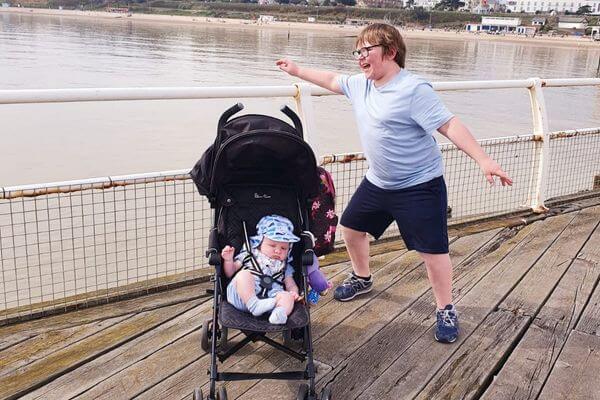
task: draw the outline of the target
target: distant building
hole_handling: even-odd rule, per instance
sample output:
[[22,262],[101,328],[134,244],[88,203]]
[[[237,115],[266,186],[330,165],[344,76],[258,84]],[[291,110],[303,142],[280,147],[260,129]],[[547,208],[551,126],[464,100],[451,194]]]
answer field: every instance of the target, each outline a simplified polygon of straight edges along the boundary
[[434,8],[441,0],[415,0],[414,5],[414,7],[422,7],[427,10],[430,10]]
[[587,20],[582,17],[568,17],[559,17],[558,28],[560,30],[585,30],[587,26]]
[[537,30],[537,26],[518,26],[516,29],[516,33],[520,35],[530,36],[534,36],[536,34]]
[[480,14],[487,14],[504,10],[505,6],[503,1],[499,0],[478,0],[480,1],[475,1],[471,3],[471,8],[470,8],[473,13]]
[[262,23],[267,23],[276,21],[276,17],[271,15],[259,15],[257,22]]
[[357,0],[356,5],[362,8],[403,8],[404,4],[403,0]]
[[533,13],[538,12],[549,13],[552,11],[559,13],[569,12],[574,13],[581,7],[586,5],[590,6],[591,12],[593,14],[600,13],[600,0],[585,0],[569,1],[561,0],[563,1],[551,0],[507,0],[506,4],[506,8],[512,12],[520,12]]
[[533,26],[544,26],[546,23],[546,18],[542,17],[536,17],[532,19],[531,24]]
[[490,17],[482,17],[482,20],[480,24],[466,24],[466,30],[470,32],[478,32],[480,31],[488,33],[507,33],[516,32],[517,27],[521,25],[521,18]]

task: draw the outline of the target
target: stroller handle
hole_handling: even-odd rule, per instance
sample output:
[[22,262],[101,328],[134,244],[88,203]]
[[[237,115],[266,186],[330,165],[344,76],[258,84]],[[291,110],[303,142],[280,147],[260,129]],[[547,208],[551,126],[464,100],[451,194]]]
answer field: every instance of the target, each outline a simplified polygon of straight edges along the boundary
[[281,107],[280,111],[281,111],[292,120],[293,123],[296,130],[303,139],[303,129],[301,121],[297,114],[286,105],[285,105]]
[[237,103],[231,107],[224,112],[219,119],[218,124],[218,130],[220,131],[223,125],[228,121],[230,117],[242,110],[244,109],[244,105],[241,103]]

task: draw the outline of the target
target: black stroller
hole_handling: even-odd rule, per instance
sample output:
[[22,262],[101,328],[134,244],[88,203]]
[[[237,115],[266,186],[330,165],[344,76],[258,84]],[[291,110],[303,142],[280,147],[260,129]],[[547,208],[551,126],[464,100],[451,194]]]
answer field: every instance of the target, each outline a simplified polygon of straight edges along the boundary
[[[216,382],[259,379],[308,380],[308,384],[303,384],[299,387],[297,399],[327,400],[331,399],[331,388],[326,386],[318,397],[315,390],[315,368],[313,360],[309,309],[304,303],[297,302],[285,325],[271,325],[266,318],[239,311],[226,301],[226,288],[229,281],[222,269],[220,251],[226,245],[232,245],[238,253],[247,236],[253,235],[258,221],[263,215],[278,214],[288,218],[294,225],[294,233],[302,239],[293,246],[294,277],[301,291],[307,291],[307,266],[313,263],[314,238],[309,231],[308,215],[311,201],[319,191],[319,178],[315,156],[311,148],[303,139],[302,125],[297,115],[286,106],[280,110],[292,120],[294,127],[279,119],[264,115],[244,115],[229,119],[244,107],[238,103],[223,113],[219,120],[216,140],[190,172],[201,194],[207,197],[214,212],[214,222],[209,235],[209,245],[206,253],[210,265],[215,268],[214,281],[213,316],[202,324],[201,348],[211,355],[209,400],[227,400],[226,388],[222,386],[216,391]],[[223,362],[247,344],[261,341],[301,361],[307,361],[303,371],[263,373],[250,373],[218,372],[217,361]],[[233,328],[242,331],[244,339],[228,347],[228,330]],[[266,335],[274,332],[282,332],[283,344]],[[193,400],[204,400],[201,389],[197,388],[193,394]],[[302,343],[301,350],[292,349],[293,340]]]

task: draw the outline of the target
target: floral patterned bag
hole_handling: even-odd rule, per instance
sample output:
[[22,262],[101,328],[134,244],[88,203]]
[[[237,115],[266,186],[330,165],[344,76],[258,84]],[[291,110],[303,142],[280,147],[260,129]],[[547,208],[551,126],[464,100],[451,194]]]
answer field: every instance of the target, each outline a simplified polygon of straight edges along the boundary
[[309,221],[310,231],[315,235],[315,244],[314,251],[317,256],[321,256],[332,252],[334,248],[335,234],[338,222],[338,217],[335,212],[335,189],[333,180],[331,175],[327,170],[322,167],[318,167],[318,171],[320,178],[319,194],[313,201],[310,213]]

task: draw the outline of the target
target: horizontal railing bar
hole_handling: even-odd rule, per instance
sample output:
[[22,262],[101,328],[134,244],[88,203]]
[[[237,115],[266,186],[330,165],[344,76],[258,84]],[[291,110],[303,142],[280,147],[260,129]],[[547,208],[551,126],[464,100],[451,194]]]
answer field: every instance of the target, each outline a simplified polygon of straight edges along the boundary
[[65,89],[44,89],[38,90],[34,89],[20,90],[0,90],[0,104],[48,103],[118,101],[163,100],[205,99],[224,98],[283,97],[294,97],[297,93],[297,88],[292,85],[289,86],[268,86],[204,87],[158,87],[136,88],[87,88]]
[[[8,187],[0,187],[0,199],[11,199],[25,197],[35,197],[49,194],[77,192],[96,189],[107,189],[117,187],[134,185],[144,183],[146,184],[190,179],[189,169],[175,170],[94,178],[57,182],[23,185]],[[320,159],[321,165],[352,162],[366,159],[363,152],[344,153],[323,155]],[[549,133],[551,138],[566,136],[580,136],[600,133],[600,127],[563,131]],[[499,141],[503,142],[535,140],[535,135],[521,135],[517,136],[507,136],[494,138],[480,139],[477,141],[483,145]],[[447,147],[455,147],[450,143],[439,144],[442,151],[447,151]]]
[[[51,103],[81,102],[118,101],[162,100],[180,100],[226,98],[281,97],[295,97],[299,91],[295,85],[287,86],[265,86],[187,87],[158,87],[136,88],[92,88],[56,89],[0,90],[0,104]],[[432,82],[433,88],[439,91],[529,88],[533,86],[534,79],[520,80],[457,81],[453,82]],[[573,78],[571,79],[542,79],[542,85],[546,87],[591,86],[600,85],[600,78]],[[334,93],[322,88],[314,86],[311,89],[311,94],[317,96],[334,95]]]
[[557,87],[580,86],[591,86],[600,85],[600,78],[575,78],[571,79],[542,79],[542,86],[547,87]]

